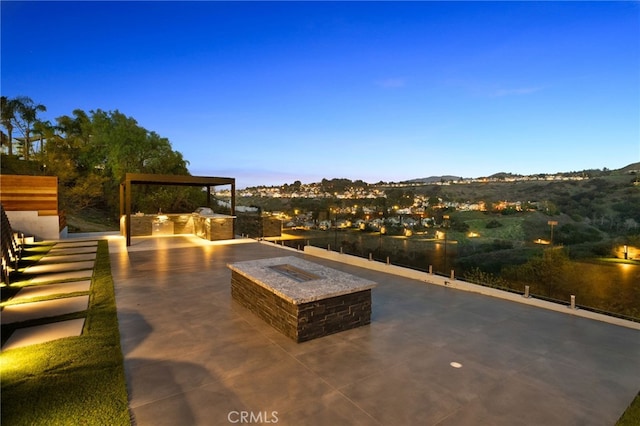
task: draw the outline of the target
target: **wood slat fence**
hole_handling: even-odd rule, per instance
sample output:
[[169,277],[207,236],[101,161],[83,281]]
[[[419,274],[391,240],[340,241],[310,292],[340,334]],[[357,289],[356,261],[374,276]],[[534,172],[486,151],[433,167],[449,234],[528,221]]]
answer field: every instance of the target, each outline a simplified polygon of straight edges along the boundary
[[58,178],[54,176],[3,175],[0,175],[0,201],[6,211],[37,211],[39,216],[53,216],[58,215]]

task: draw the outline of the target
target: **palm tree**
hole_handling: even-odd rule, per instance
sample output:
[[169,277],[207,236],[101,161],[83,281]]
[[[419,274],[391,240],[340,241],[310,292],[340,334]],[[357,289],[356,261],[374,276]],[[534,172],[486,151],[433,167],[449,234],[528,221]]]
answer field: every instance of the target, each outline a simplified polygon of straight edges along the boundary
[[24,138],[24,159],[28,161],[29,159],[31,141],[30,138],[33,127],[37,121],[37,113],[46,111],[46,107],[41,104],[35,104],[31,98],[25,96],[21,96],[14,99],[13,101],[14,114],[13,121],[15,125],[21,132]]
[[13,138],[12,134],[13,130],[13,123],[15,116],[14,100],[9,99],[5,96],[0,96],[0,120],[2,125],[6,128],[8,135],[7,141],[8,151],[8,155],[13,155],[13,143],[12,145]]
[[56,128],[48,121],[36,121],[33,126],[33,134],[38,137],[40,143],[39,152],[40,162],[44,161],[45,148],[44,143],[45,139],[47,141],[55,136]]

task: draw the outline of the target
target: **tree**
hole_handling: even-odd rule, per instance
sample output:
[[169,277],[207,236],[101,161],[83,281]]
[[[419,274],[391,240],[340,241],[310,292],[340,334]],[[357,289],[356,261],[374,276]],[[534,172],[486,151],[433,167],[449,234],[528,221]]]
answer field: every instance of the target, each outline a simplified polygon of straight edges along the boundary
[[560,293],[560,289],[563,288],[563,279],[568,276],[576,272],[571,269],[572,265],[566,252],[560,249],[551,248],[544,251],[541,257],[536,257],[531,259],[524,264],[512,266],[504,268],[501,275],[506,279],[529,285],[538,292],[544,291],[548,297],[560,298],[566,296]]
[[61,148],[69,154],[73,159],[75,169],[80,172],[84,172],[94,169],[104,163],[106,154],[100,145],[94,143],[94,136],[95,132],[92,120],[84,111],[77,109],[73,111],[73,116],[62,116],[57,118],[57,127],[61,133],[62,139],[62,144]]
[[406,190],[398,188],[393,188],[386,191],[386,194],[389,205],[396,206],[400,208],[404,208],[412,206],[414,202],[414,193],[410,190]]
[[558,215],[560,212],[556,204],[551,201],[547,200],[545,200],[543,205],[542,210],[546,215],[551,216]]
[[[180,152],[173,150],[169,140],[138,125],[136,120],[117,111],[92,110],[88,115],[81,111],[74,111],[75,118],[67,120],[71,131],[75,135],[78,164],[83,175],[98,174],[104,178],[104,193],[107,206],[115,211],[118,205],[118,186],[125,173],[150,173],[188,175],[187,163]],[[149,210],[152,206],[178,211],[178,206],[182,211],[191,208],[186,200],[194,195],[193,188],[168,188],[161,193],[158,188],[142,186],[136,190],[133,203],[140,208]]]
[[148,131],[139,125],[135,119],[126,116],[118,111],[108,112],[99,110],[91,111],[89,128],[91,133],[85,136],[89,150],[90,155],[85,156],[86,165],[88,169],[101,169],[105,175],[119,182],[126,172],[143,173],[188,174],[187,167],[188,163],[179,152],[173,151],[170,142],[156,133]]
[[485,226],[487,229],[491,229],[501,227],[504,225],[499,221],[495,219],[491,219],[493,220],[488,221]]
[[440,200],[437,196],[433,195],[429,197],[427,202],[429,207],[433,208],[439,205],[440,205]]
[[37,121],[33,127],[33,134],[39,138],[40,146],[38,151],[39,153],[39,159],[43,166],[47,167],[44,162],[45,154],[46,147],[45,146],[44,141],[49,139],[55,136],[56,128],[48,121]]
[[451,222],[451,228],[455,231],[461,232],[465,232],[469,231],[470,227],[469,224],[459,219],[454,217]]
[[[10,133],[17,127],[24,136],[24,161],[30,158],[32,138],[38,137],[41,142],[38,159],[45,173],[58,176],[61,207],[70,212],[95,207],[116,213],[119,205],[118,186],[125,173],[148,173],[188,175],[187,162],[179,152],[173,150],[168,139],[142,128],[134,119],[119,112],[98,110],[87,113],[79,109],[73,111],[72,115],[56,117],[56,125],[37,119],[38,112],[47,110],[43,105],[37,105],[28,97],[9,99],[2,97],[2,124]],[[205,194],[198,188],[171,187],[158,192],[157,187],[146,190],[143,186],[134,195],[134,202],[143,209],[153,206],[176,211],[191,211],[200,204]],[[35,162],[19,161],[26,165],[35,165]]]
[[9,99],[5,96],[0,96],[0,108],[1,124],[6,128],[8,135],[7,141],[8,151],[8,155],[13,155],[13,143],[12,145],[13,137],[13,123],[15,116],[15,100]]
[[29,161],[31,136],[34,124],[37,122],[37,113],[46,111],[46,107],[41,104],[35,104],[31,98],[25,96],[21,96],[12,100],[13,105],[11,106],[14,110],[12,121],[14,126],[22,133],[24,140],[23,156],[25,160]]

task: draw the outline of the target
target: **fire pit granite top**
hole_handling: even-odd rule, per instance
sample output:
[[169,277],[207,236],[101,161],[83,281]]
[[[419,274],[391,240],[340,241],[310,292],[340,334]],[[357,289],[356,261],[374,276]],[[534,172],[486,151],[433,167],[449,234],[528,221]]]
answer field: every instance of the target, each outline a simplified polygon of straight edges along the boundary
[[245,261],[228,264],[229,269],[251,280],[257,284],[269,290],[293,304],[301,304],[371,289],[376,286],[375,282],[368,280],[292,256]]

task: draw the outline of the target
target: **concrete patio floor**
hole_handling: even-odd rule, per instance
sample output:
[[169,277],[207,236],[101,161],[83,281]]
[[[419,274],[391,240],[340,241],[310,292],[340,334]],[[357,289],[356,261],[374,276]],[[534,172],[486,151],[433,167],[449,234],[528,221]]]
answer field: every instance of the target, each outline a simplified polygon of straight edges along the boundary
[[[132,417],[137,425],[215,425],[241,423],[242,417],[255,423],[293,425],[613,425],[640,389],[640,331],[632,329],[360,268],[276,247],[266,243],[235,241],[230,244],[211,243],[189,237],[135,238],[127,250],[122,237],[110,238],[111,261]],[[297,345],[231,299],[229,262],[293,255],[378,282],[372,293],[372,324]]]

